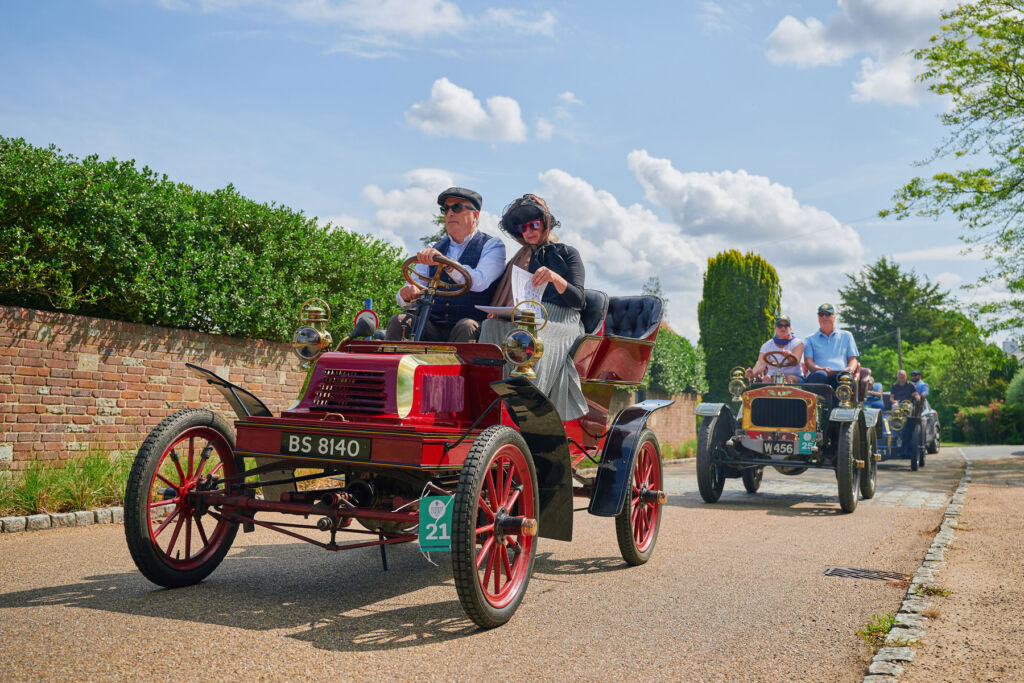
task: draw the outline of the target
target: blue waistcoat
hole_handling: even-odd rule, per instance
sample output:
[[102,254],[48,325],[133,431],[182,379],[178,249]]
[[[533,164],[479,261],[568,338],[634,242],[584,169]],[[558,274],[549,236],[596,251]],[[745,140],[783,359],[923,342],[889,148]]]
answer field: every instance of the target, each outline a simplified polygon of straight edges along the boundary
[[[486,314],[475,307],[477,305],[490,305],[500,279],[496,279],[485,291],[470,291],[456,297],[436,297],[429,316],[432,322],[453,325],[463,318],[468,318],[480,321],[486,318]],[[477,266],[484,246],[488,241],[495,238],[477,230],[466,246],[458,260],[460,264],[473,268]],[[446,237],[431,246],[446,255],[451,242],[450,237]],[[455,284],[446,271],[441,277],[442,281]],[[429,272],[432,278],[437,266],[432,266]]]

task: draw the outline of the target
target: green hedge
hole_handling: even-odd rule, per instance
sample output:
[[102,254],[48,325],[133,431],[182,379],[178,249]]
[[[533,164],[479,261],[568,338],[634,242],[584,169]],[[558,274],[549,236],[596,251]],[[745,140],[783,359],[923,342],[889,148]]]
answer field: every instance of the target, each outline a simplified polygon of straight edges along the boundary
[[736,250],[728,250],[710,258],[703,282],[703,295],[698,307],[698,318],[700,330],[700,345],[706,357],[706,379],[710,389],[707,400],[724,401],[730,399],[727,390],[730,369],[735,366],[752,367],[756,361],[761,345],[774,334],[773,319],[780,309],[781,289],[776,271],[764,258],[752,252],[742,254]]
[[954,417],[954,426],[961,431],[967,443],[992,444],[1024,444],[1024,404],[1008,404],[998,401],[985,406],[981,406],[962,408]]
[[318,225],[316,219],[276,204],[261,204],[243,197],[231,186],[212,192],[200,191],[127,161],[101,161],[95,155],[79,160],[55,147],[37,148],[20,139],[0,137],[0,303],[236,336],[286,340],[296,326],[298,305],[312,296],[327,299],[334,312],[333,332],[340,334],[367,297],[373,298],[383,320],[394,308],[394,292],[400,284],[400,250],[381,241],[336,227]]
[[685,338],[663,327],[659,332],[644,381],[643,387],[653,387],[669,394],[690,393],[703,394],[707,389],[703,352],[699,346],[695,347]]

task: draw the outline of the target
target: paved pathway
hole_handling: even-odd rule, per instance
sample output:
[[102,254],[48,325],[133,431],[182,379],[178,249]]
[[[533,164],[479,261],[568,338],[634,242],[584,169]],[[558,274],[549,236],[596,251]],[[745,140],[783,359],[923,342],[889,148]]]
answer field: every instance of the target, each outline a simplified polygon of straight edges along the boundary
[[766,472],[763,494],[747,495],[738,480],[729,482],[721,503],[704,505],[695,489],[692,463],[671,464],[666,471],[670,492],[655,553],[646,565],[628,568],[619,557],[612,520],[577,513],[572,544],[541,540],[534,576],[518,615],[503,628],[482,632],[464,617],[455,594],[449,558],[435,553],[433,567],[409,544],[389,551],[391,571],[382,573],[376,548],[332,554],[264,531],[241,535],[221,567],[203,584],[171,591],[157,589],[134,569],[118,524],[0,535],[0,680],[116,681],[155,677],[179,680],[448,679],[586,680],[633,677],[641,670],[674,680],[770,681],[793,680],[861,681],[872,651],[854,634],[873,615],[896,611],[906,587],[883,582],[823,576],[824,568],[833,565],[913,573],[919,566],[941,516],[931,497],[950,493],[962,467],[958,452],[952,448],[916,474],[900,463],[882,463],[879,502],[862,505],[852,514],[840,514],[831,472],[808,472],[793,478]]

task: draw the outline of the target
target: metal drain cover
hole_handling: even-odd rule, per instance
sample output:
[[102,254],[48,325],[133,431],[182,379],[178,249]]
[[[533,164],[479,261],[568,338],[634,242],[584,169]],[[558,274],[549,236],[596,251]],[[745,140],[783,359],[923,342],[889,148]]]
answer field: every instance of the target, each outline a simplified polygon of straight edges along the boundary
[[825,569],[824,575],[828,576],[885,581],[892,581],[909,582],[912,575],[889,571],[830,566]]

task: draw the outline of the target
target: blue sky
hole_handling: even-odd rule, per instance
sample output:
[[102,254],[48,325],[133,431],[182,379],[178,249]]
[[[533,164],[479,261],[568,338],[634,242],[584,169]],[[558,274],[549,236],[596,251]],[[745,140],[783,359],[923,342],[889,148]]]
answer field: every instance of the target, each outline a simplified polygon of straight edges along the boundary
[[755,249],[776,266],[783,283],[783,301],[801,334],[813,331],[816,304],[834,302],[845,275],[886,254],[951,289],[964,300],[1006,296],[998,287],[970,293],[959,289],[985,270],[977,256],[960,254],[959,227],[952,221],[880,221],[874,216],[943,136],[936,117],[945,104],[912,81],[918,67],[904,54],[936,31],[943,0],[892,0],[695,2],[459,2],[444,0],[10,0],[0,5],[0,133],[81,155],[128,158],[205,190],[232,184],[252,199],[275,202],[414,249],[430,230],[437,192],[452,183],[472,187],[484,195],[483,229],[493,230],[503,206],[526,191],[543,195],[563,225],[560,239],[582,250],[589,284],[613,294],[636,294],[651,275],[658,276],[669,299],[669,323],[695,341],[702,272],[707,258],[724,248]]

